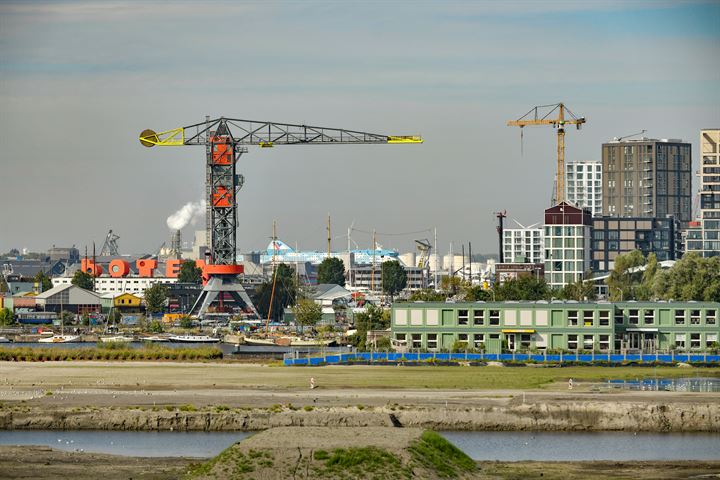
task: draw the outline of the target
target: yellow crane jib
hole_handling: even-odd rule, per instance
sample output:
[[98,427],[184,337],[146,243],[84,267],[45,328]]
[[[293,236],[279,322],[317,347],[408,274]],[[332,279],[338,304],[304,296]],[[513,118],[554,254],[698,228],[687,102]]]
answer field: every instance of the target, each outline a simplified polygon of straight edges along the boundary
[[565,125],[576,125],[578,131],[586,121],[585,117],[581,117],[577,116],[562,103],[556,104],[535,106],[523,116],[516,120],[508,121],[506,125],[520,127],[521,131],[521,149],[522,147],[522,129],[527,126],[551,126],[556,129],[557,141],[557,157],[555,201],[559,203],[565,200]]
[[387,136],[387,144],[394,144],[415,143],[423,143],[423,139],[419,136]]
[[184,128],[177,128],[172,130],[157,133],[150,129],[146,129],[140,134],[139,139],[140,143],[145,147],[162,146],[183,146],[185,141],[184,132]]

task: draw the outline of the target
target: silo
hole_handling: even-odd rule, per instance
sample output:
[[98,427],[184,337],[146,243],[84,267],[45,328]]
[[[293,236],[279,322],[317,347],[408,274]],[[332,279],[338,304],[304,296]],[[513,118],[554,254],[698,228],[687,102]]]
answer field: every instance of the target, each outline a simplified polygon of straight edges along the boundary
[[399,254],[399,259],[403,264],[404,266],[409,267],[413,267],[417,265],[416,262],[416,256],[415,252],[408,252],[400,255]]

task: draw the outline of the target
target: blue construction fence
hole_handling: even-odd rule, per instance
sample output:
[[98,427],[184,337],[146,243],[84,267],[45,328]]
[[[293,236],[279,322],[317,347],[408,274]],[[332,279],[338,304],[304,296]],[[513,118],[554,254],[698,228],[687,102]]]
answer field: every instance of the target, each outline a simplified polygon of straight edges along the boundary
[[619,364],[628,363],[673,363],[677,362],[692,363],[716,363],[720,365],[720,355],[700,353],[694,354],[679,353],[657,354],[531,354],[513,353],[497,354],[475,353],[405,353],[383,352],[360,352],[356,353],[337,354],[303,358],[284,358],[284,366],[312,366],[346,364],[361,362],[373,363],[428,362],[484,362],[488,361],[511,362],[535,362],[542,363],[546,362],[559,363],[567,362],[580,363],[615,363]]

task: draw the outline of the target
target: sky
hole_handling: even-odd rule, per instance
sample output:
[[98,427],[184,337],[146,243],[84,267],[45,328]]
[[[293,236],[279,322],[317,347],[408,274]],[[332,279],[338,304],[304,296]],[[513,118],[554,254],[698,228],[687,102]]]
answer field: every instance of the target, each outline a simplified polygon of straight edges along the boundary
[[[642,130],[651,138],[681,138],[692,143],[694,170],[698,164],[699,129],[720,127],[720,3],[708,1],[607,1],[343,2],[0,2],[0,253],[16,247],[38,251],[57,246],[101,244],[109,228],[118,233],[121,253],[153,252],[170,237],[166,219],[188,202],[199,202],[204,194],[204,150],[200,147],[143,148],[136,139],[145,128],[161,131],[202,122],[206,115],[343,128],[390,135],[423,135],[423,145],[334,145],[251,148],[238,165],[246,181],[239,195],[239,251],[265,249],[276,220],[278,238],[301,249],[326,249],[326,215],[331,214],[334,251],[346,247],[348,227],[360,248],[370,248],[373,229],[383,247],[410,251],[416,238],[432,238],[436,227],[440,253],[472,241],[473,252],[496,252],[495,211],[506,210],[509,218],[527,224],[539,222],[550,201],[555,171],[555,131],[547,127],[525,128],[522,149],[519,129],[505,126],[535,106],[563,102],[588,121],[580,132],[570,128],[566,137],[566,160],[598,160],[602,142]],[[184,229],[184,239],[190,242],[195,226]]]

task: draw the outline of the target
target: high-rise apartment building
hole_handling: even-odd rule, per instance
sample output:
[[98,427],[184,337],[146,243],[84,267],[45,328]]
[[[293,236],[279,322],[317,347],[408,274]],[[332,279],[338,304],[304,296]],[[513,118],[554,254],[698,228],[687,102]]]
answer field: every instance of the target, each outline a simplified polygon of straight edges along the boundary
[[561,287],[584,278],[584,273],[590,270],[591,252],[591,235],[592,217],[589,210],[575,207],[565,202],[559,204],[546,210],[545,211],[544,233],[545,255],[545,278],[550,287]]
[[720,256],[720,129],[703,129],[701,133],[700,141],[701,163],[699,172],[700,180],[700,215],[697,226],[688,230],[686,250],[700,253],[703,257]]
[[602,215],[602,162],[598,161],[577,161],[566,163],[566,177],[565,190],[566,201],[580,208],[588,208],[593,216],[598,216]]
[[676,139],[655,139],[642,138],[635,140],[611,141],[602,145],[602,203],[603,215],[618,217],[650,217],[663,218],[671,214],[680,221],[684,229],[691,220],[691,207],[692,203],[691,176],[692,161],[690,144]]
[[526,227],[516,221],[519,228],[507,228],[503,229],[503,255],[505,263],[542,263],[544,258],[543,251],[543,229],[534,225]]
[[658,261],[679,259],[683,252],[679,221],[671,216],[661,219],[644,217],[640,218],[626,217],[621,218],[613,217],[593,217],[592,261],[591,266],[593,273],[607,272],[613,269],[615,260],[619,255],[628,253],[634,250],[640,250],[645,257],[654,252]]

